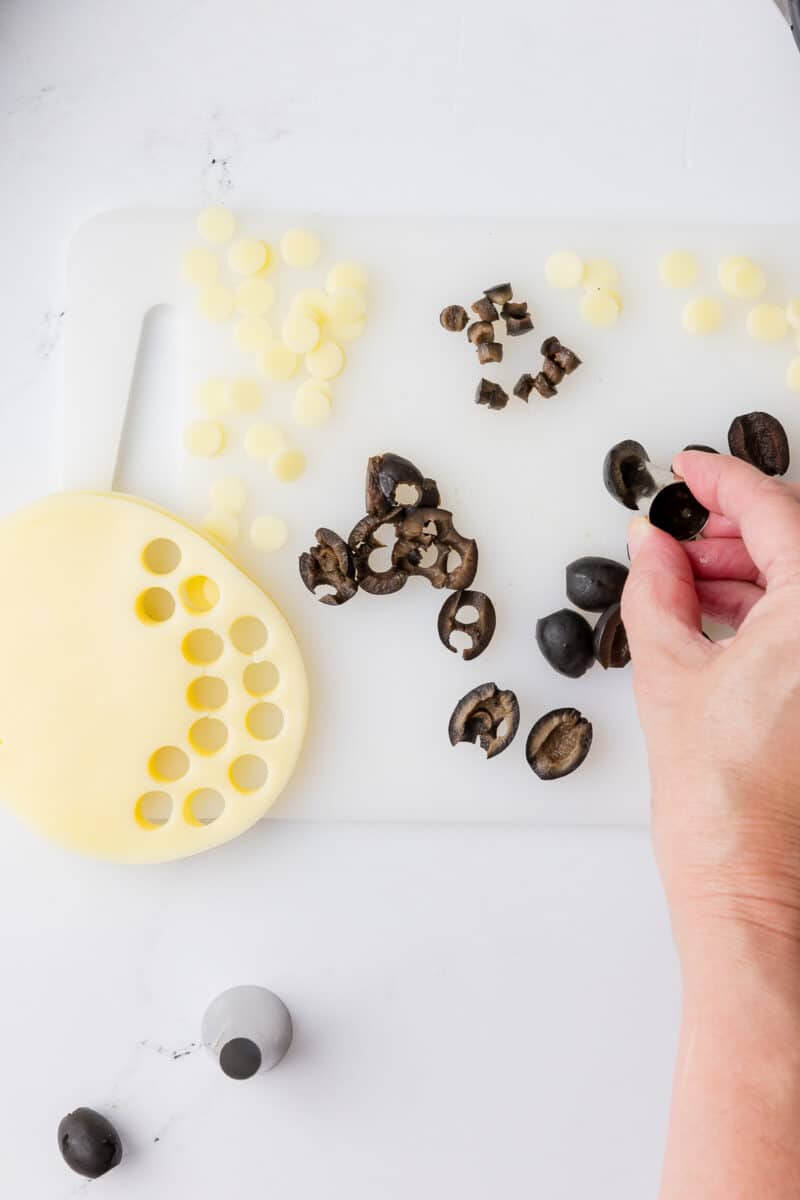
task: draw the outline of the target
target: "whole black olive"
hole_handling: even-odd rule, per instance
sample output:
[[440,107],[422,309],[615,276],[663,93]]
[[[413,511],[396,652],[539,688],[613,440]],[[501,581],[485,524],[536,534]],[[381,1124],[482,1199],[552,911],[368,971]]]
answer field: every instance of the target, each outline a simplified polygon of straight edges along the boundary
[[628,575],[628,568],[623,564],[606,558],[589,556],[580,558],[569,564],[566,569],[566,594],[571,603],[582,610],[592,612],[601,612],[620,600],[623,588]]
[[649,459],[643,446],[635,440],[628,439],[618,443],[609,450],[604,461],[603,470],[603,480],[606,488],[611,495],[628,509],[636,510],[641,499],[651,494],[656,488],[649,469],[650,465]]
[[529,733],[526,745],[526,758],[529,765],[538,777],[544,781],[562,778],[577,769],[586,758],[592,743],[593,731],[591,723],[576,709],[565,708],[551,711],[538,720]]
[[654,496],[648,514],[651,523],[679,540],[688,540],[697,536],[705,526],[709,518],[709,511],[697,501],[684,481],[678,481],[663,488]]
[[593,629],[583,616],[571,609],[562,609],[539,620],[536,626],[536,641],[547,662],[559,673],[572,678],[579,678],[594,664]]
[[90,1108],[80,1107],[63,1118],[58,1126],[58,1145],[64,1161],[76,1173],[90,1179],[98,1178],[119,1164],[122,1158],[122,1146],[118,1133],[110,1122],[100,1114]]
[[594,646],[596,659],[604,669],[615,668],[624,668],[630,661],[631,656],[626,632],[621,616],[621,605],[617,602],[608,607],[600,617],[594,629]]
[[772,476],[784,475],[789,468],[790,454],[787,435],[781,423],[768,413],[756,411],[736,417],[731,424],[728,434],[728,441],[731,454],[756,467],[765,474]]

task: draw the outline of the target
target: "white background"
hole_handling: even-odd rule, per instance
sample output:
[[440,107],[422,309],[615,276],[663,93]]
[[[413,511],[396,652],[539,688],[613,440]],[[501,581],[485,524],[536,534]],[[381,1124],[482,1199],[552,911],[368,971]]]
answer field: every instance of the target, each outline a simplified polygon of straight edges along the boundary
[[[77,860],[33,837],[4,814],[0,819],[1,946],[0,1192],[45,1200],[82,1194],[86,1186],[66,1171],[55,1150],[55,1125],[68,1108],[89,1103],[115,1116],[129,1149],[125,1166],[91,1189],[109,1197],[212,1197],[235,1192],[297,1198],[522,1197],[636,1200],[655,1195],[678,1013],[678,982],[664,907],[646,839],[639,833],[264,825],[221,851],[165,869],[127,870]],[[769,0],[571,1],[336,3],[0,0],[1,499],[5,509],[39,496],[52,485],[51,436],[59,393],[64,250],[70,231],[94,211],[134,203],[194,205],[207,198],[244,206],[370,212],[789,220],[797,217],[796,115],[800,98],[800,58]],[[203,1007],[219,989],[240,982],[264,982],[286,998],[298,1025],[295,1051],[276,1073],[244,1086],[223,1080],[201,1051],[174,1058],[196,1041]]]

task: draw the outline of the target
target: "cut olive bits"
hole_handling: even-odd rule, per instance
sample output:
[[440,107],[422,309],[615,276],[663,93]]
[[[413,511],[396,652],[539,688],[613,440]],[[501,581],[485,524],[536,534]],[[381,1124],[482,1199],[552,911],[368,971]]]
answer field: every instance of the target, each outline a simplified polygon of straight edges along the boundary
[[456,705],[449,722],[449,737],[452,746],[463,742],[479,744],[489,759],[502,752],[512,742],[518,731],[520,716],[517,698],[511,690],[500,690],[495,682],[489,682],[472,689]]
[[485,290],[482,297],[471,304],[471,310],[477,319],[468,325],[469,317],[464,307],[460,305],[449,305],[440,312],[440,325],[449,332],[462,332],[466,327],[468,340],[475,346],[479,360],[483,364],[490,362],[502,362],[504,346],[495,339],[495,324],[503,319],[507,336],[517,337],[533,331],[534,324],[526,301],[514,301],[511,283],[503,283]]
[[635,440],[625,440],[612,447],[606,455],[603,466],[603,481],[608,492],[621,504],[630,510],[639,511],[649,516],[651,523],[679,540],[693,539],[702,531],[709,518],[709,511],[697,501],[683,481],[677,479],[671,470],[658,467],[651,462],[643,446]]

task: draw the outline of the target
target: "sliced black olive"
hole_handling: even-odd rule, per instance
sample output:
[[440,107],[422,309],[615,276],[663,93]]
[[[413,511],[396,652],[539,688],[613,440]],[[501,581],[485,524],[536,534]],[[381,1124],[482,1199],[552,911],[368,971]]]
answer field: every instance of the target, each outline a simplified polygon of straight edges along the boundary
[[482,365],[489,363],[498,363],[502,361],[503,355],[503,347],[501,343],[491,341],[477,344],[477,353],[479,361]]
[[564,377],[565,373],[562,367],[553,359],[545,358],[542,365],[542,373],[554,388],[561,383]]
[[475,392],[475,403],[486,406],[493,410],[501,410],[507,405],[509,397],[500,385],[482,377]]
[[767,475],[780,476],[787,472],[790,462],[790,453],[787,435],[781,423],[773,416],[765,412],[756,411],[734,418],[728,433],[728,442],[731,454],[753,465]]
[[[452,512],[437,508],[417,508],[405,512],[398,522],[396,542],[393,551],[392,560],[394,567],[409,575],[418,575],[427,579],[436,588],[461,589],[470,587],[477,573],[478,559],[478,547],[474,540],[463,537],[453,526]],[[449,558],[454,551],[459,559],[457,565],[449,567]],[[426,562],[427,552],[431,553],[432,561]]]
[[650,464],[647,453],[641,444],[633,440],[625,440],[613,446],[607,453],[603,467],[603,480],[606,488],[611,495],[628,509],[637,510],[639,500],[653,492],[655,487],[649,468]]
[[622,621],[620,604],[618,602],[609,606],[600,617],[594,629],[594,646],[596,659],[604,669],[625,667],[629,663],[631,658],[626,631]]
[[678,481],[661,489],[653,498],[648,515],[651,523],[669,534],[678,540],[689,540],[697,536],[705,526],[709,518],[709,511],[697,501],[684,481]]
[[594,664],[593,630],[584,616],[570,609],[562,609],[538,620],[536,627],[536,641],[547,662],[558,672],[572,678],[579,678]]
[[570,349],[564,346],[557,337],[551,337],[542,342],[541,352],[544,357],[555,362],[564,370],[565,374],[570,374],[581,365],[582,360]]
[[452,746],[462,742],[474,743],[478,742],[488,758],[492,758],[503,751],[515,737],[519,726],[519,706],[515,694],[509,690],[500,690],[493,681],[474,688],[459,701],[454,710],[449,723],[449,737]]
[[541,780],[548,781],[562,778],[574,771],[584,762],[591,746],[593,733],[592,724],[575,708],[564,708],[551,711],[537,721],[529,733],[526,745],[526,758],[530,767]]
[[[450,636],[454,631],[465,632],[471,639],[471,646],[462,651],[462,658],[468,661],[478,657],[490,643],[496,629],[496,614],[494,606],[490,598],[482,592],[466,590],[459,590],[446,599],[440,611],[438,621],[438,633],[443,645],[452,652],[459,653],[451,643]],[[477,615],[475,620],[464,622],[458,619],[458,611],[468,606],[475,608]]]
[[569,564],[566,569],[566,594],[571,603],[582,610],[590,612],[601,612],[621,599],[622,591],[628,575],[628,568],[624,565],[608,558],[587,556],[578,559]]
[[368,461],[365,490],[366,509],[369,515],[383,516],[398,506],[396,498],[397,489],[405,485],[416,490],[416,504],[422,503],[425,481],[423,475],[412,462],[392,452],[371,457]]
[[463,331],[469,321],[469,317],[465,309],[460,305],[449,305],[443,309],[440,315],[440,323],[447,331],[454,332],[459,332]]
[[491,322],[497,321],[499,317],[498,311],[493,302],[486,296],[482,296],[471,305],[471,308],[480,321]]
[[534,377],[529,373],[525,373],[519,379],[513,389],[513,394],[527,403],[531,392],[534,388]]
[[318,597],[322,604],[338,606],[355,596],[357,589],[356,576],[353,557],[348,546],[340,536],[329,529],[323,527],[317,530],[315,536],[318,544],[299,556],[300,576],[308,590],[313,593],[321,586],[331,586],[335,591]]
[[557,390],[550,382],[544,373],[540,371],[535,378],[533,385],[543,398],[551,398],[557,395]]
[[367,515],[358,522],[351,532],[348,540],[355,568],[356,579],[359,587],[366,592],[373,595],[388,595],[398,591],[407,583],[408,574],[394,564],[381,571],[375,570],[370,564],[370,557],[375,550],[384,548],[384,543],[375,535],[381,526],[398,522],[402,515],[403,509],[395,509],[383,516]]
[[534,329],[533,321],[529,313],[521,317],[508,316],[506,319],[506,331],[509,337],[520,336],[526,334]]
[[529,315],[528,305],[526,301],[508,301],[503,304],[500,315],[505,319],[511,317],[518,318],[522,318]]
[[469,325],[467,332],[468,339],[474,345],[478,345],[485,343],[492,342],[494,338],[494,327],[490,322],[482,321],[476,321]]
[[440,507],[441,500],[440,493],[437,482],[431,479],[423,479],[422,495],[419,504],[420,507],[436,508]]
[[510,282],[499,284],[485,290],[484,294],[489,300],[495,304],[505,305],[512,301],[513,292]]
[[105,1117],[88,1107],[80,1107],[63,1118],[58,1127],[58,1145],[64,1161],[75,1173],[90,1179],[99,1178],[119,1164],[122,1158],[122,1145],[116,1129]]

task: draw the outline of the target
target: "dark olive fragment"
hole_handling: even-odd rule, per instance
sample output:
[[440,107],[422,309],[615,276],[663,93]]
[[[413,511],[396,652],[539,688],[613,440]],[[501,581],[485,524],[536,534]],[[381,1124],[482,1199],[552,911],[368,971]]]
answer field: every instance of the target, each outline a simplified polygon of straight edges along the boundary
[[356,595],[357,587],[354,562],[348,546],[340,536],[329,529],[322,527],[314,533],[318,544],[299,556],[299,573],[307,589],[314,594],[320,586],[331,586],[335,591],[318,597],[322,604],[339,606]]
[[433,479],[423,479],[422,494],[419,504],[420,507],[439,508],[441,502],[440,493],[437,482]]
[[602,612],[610,606],[620,601],[628,573],[628,568],[623,564],[607,558],[588,556],[577,559],[566,567],[566,593],[569,600],[577,607],[588,612]]
[[526,301],[509,301],[503,304],[500,315],[505,319],[510,317],[521,318],[529,315],[528,305]]
[[525,373],[519,379],[515,385],[513,390],[513,394],[527,403],[529,399],[530,393],[534,388],[534,377],[529,373]]
[[594,647],[596,659],[604,669],[625,667],[630,661],[631,656],[627,636],[621,615],[621,604],[615,603],[605,610],[599,619],[594,630]]
[[493,410],[503,409],[507,405],[509,397],[500,385],[482,377],[475,392],[475,403],[486,406]]
[[511,316],[506,317],[506,331],[509,337],[520,336],[532,331],[534,327],[533,321],[529,313],[519,318]]
[[697,451],[714,454],[720,453],[714,448],[710,446],[702,444],[689,444],[683,448],[683,452],[690,451]]
[[397,454],[389,453],[380,455],[373,456],[368,460],[365,489],[366,508],[369,515],[383,516],[398,506],[396,499],[397,489],[403,485],[416,490],[415,504],[422,503],[425,481],[423,475],[413,463]]
[[544,373],[540,371],[535,378],[533,385],[543,398],[551,398],[557,395],[557,390],[550,382]]
[[498,304],[502,305],[507,304],[512,301],[513,293],[511,284],[509,282],[494,286],[485,290],[484,296],[496,305]]
[[618,443],[609,450],[604,461],[603,470],[603,479],[606,488],[613,497],[630,510],[637,510],[639,500],[653,491],[653,481],[649,471],[649,459],[643,446],[635,440],[625,440]]
[[562,382],[565,374],[564,370],[553,359],[545,358],[542,365],[542,373],[554,388]]
[[467,332],[468,339],[472,344],[477,345],[484,343],[492,342],[494,338],[494,327],[490,322],[482,321],[476,321],[469,325]]
[[497,309],[491,300],[488,297],[484,296],[474,302],[471,306],[472,311],[476,314],[480,321],[493,322],[498,320],[499,315]]
[[701,533],[709,518],[709,510],[700,504],[683,481],[678,481],[661,489],[653,498],[648,515],[651,523],[669,534],[678,540],[689,540]]
[[565,374],[570,374],[581,365],[582,360],[570,349],[564,346],[557,337],[550,337],[543,342],[540,349],[543,356],[555,362],[564,370]]
[[[476,541],[464,537],[454,528],[452,513],[438,508],[418,508],[404,512],[397,524],[397,540],[393,549],[392,560],[394,567],[405,574],[423,576],[436,588],[461,589],[469,587],[475,578],[478,564],[478,549]],[[454,553],[459,561],[451,567],[450,558]]]
[[757,411],[735,417],[728,432],[728,442],[731,454],[756,467],[766,475],[781,476],[787,472],[790,462],[790,454],[787,435],[781,423],[773,416],[765,412]]
[[477,345],[477,352],[479,361],[483,365],[487,363],[498,363],[502,361],[503,357],[503,347],[501,343],[493,342],[482,342]]
[[536,626],[536,640],[541,652],[549,664],[561,674],[573,678],[581,677],[594,664],[593,630],[585,617],[571,609],[561,609],[540,619]]
[[469,317],[465,309],[460,305],[449,305],[443,309],[440,315],[440,323],[445,330],[452,332],[459,332],[463,331],[469,321]]
[[85,1178],[94,1179],[101,1177],[120,1163],[122,1156],[122,1145],[116,1129],[105,1117],[88,1107],[80,1107],[63,1118],[58,1126],[58,1145],[63,1159],[72,1170]]
[[509,690],[499,690],[495,682],[489,682],[472,689],[456,705],[449,722],[449,737],[452,746],[462,742],[479,743],[487,758],[491,758],[502,752],[513,740],[519,728],[519,706],[515,694]]
[[[438,621],[438,633],[443,645],[452,652],[459,653],[451,643],[450,636],[454,631],[465,632],[471,639],[471,646],[462,651],[463,659],[469,661],[480,655],[489,644],[494,634],[496,626],[496,614],[494,606],[490,598],[482,592],[467,590],[459,590],[446,599],[440,611]],[[458,619],[459,611],[468,606],[475,608],[477,615],[475,620],[465,622]]]
[[529,733],[526,745],[526,758],[530,767],[541,780],[548,781],[563,778],[578,768],[586,758],[592,743],[593,730],[590,722],[575,708],[564,708],[551,711],[538,720]]
[[385,548],[385,544],[375,535],[382,525],[397,523],[402,515],[403,509],[395,509],[384,515],[367,515],[358,522],[351,532],[348,540],[354,564],[357,583],[365,592],[374,595],[388,595],[399,591],[407,581],[407,573],[393,564],[381,571],[375,570],[369,561],[373,551]]

